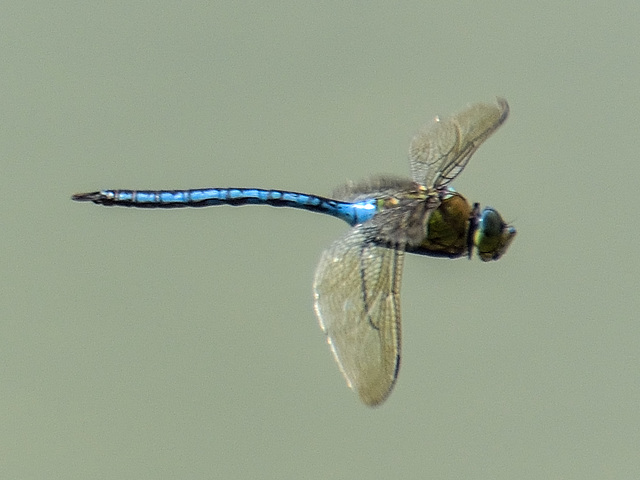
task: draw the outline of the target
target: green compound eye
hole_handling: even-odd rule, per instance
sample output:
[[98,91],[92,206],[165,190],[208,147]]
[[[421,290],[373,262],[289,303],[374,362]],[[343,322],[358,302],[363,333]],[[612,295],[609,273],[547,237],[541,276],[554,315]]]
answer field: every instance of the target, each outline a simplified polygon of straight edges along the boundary
[[491,208],[485,208],[480,217],[475,235],[474,242],[478,251],[478,254],[483,261],[497,260],[502,256],[512,241],[516,234],[516,230],[512,227],[506,224],[498,212]]

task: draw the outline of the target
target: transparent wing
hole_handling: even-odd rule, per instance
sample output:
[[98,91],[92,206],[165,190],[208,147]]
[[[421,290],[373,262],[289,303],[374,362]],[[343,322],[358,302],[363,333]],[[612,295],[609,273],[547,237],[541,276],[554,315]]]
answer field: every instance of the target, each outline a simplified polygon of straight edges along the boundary
[[349,386],[357,392],[362,402],[372,407],[383,402],[391,392],[397,377],[400,358],[400,301],[399,297],[404,250],[378,246],[371,241],[372,228],[365,223],[354,227],[344,236],[333,243],[323,254],[316,270],[314,282],[314,305],[316,314],[337,362]]
[[366,224],[371,230],[371,234],[378,243],[394,245],[417,246],[424,241],[427,230],[426,226],[431,213],[438,208],[440,202],[437,193],[418,199],[401,200],[400,206],[381,210]]
[[497,104],[478,103],[470,106],[466,109],[448,118],[442,120],[438,119],[424,127],[412,140],[409,153],[411,174],[414,181],[430,189],[434,187],[439,188],[446,186],[463,170],[473,154],[478,148],[507,118],[509,111],[507,100],[497,98]]

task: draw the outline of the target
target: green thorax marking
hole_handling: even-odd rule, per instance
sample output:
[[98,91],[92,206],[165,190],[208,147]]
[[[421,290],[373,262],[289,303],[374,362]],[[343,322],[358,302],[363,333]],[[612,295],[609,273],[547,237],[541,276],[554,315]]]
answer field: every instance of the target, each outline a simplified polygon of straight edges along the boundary
[[[430,215],[424,238],[420,244],[416,246],[406,245],[406,251],[424,255],[457,258],[468,254],[469,246],[469,235],[470,221],[472,214],[472,207],[464,197],[451,189],[441,200],[440,206]],[[378,199],[377,206],[379,210],[395,208],[402,208],[404,203],[408,200],[427,200],[426,192],[421,190],[406,192],[400,197],[391,196]]]
[[427,234],[424,240],[416,250],[410,250],[414,253],[455,258],[463,256],[468,254],[468,234],[472,209],[471,205],[463,196],[456,192],[450,192],[441,202],[438,208],[431,215],[427,227]]

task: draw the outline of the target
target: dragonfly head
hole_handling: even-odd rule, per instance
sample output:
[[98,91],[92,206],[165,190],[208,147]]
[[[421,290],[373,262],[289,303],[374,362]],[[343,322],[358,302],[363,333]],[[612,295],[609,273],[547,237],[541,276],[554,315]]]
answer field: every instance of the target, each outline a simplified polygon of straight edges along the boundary
[[[478,254],[482,261],[498,260],[504,254],[516,235],[516,231],[514,227],[505,223],[499,213],[492,208],[487,207],[477,216],[476,225],[473,234],[473,243],[477,249]],[[476,207],[475,209],[480,210]]]

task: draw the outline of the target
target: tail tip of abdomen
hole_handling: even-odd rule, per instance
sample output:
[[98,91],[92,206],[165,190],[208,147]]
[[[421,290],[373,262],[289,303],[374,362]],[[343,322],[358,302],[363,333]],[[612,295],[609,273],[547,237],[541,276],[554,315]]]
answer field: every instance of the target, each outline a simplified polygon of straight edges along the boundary
[[88,202],[101,203],[105,199],[104,195],[100,192],[90,192],[86,193],[78,193],[72,195],[71,199],[75,201]]

